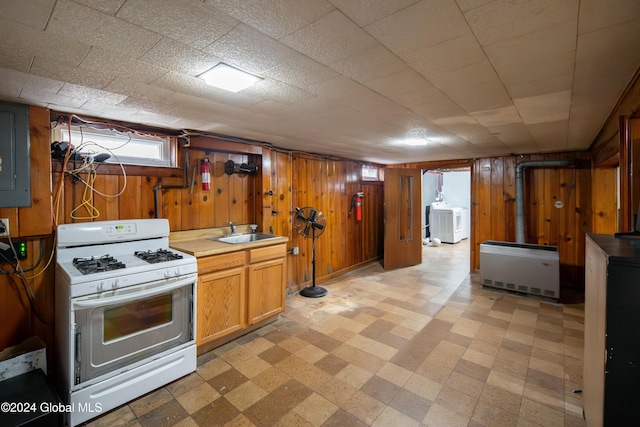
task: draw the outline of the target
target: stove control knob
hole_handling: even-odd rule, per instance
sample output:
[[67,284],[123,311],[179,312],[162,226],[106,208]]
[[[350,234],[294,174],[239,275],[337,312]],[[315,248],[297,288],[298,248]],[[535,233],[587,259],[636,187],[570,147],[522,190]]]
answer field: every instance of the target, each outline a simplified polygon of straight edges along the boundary
[[118,284],[119,280],[117,279],[116,278],[112,284],[112,287],[113,289],[118,288]]
[[100,282],[97,286],[97,291],[103,291],[104,289],[104,282]]

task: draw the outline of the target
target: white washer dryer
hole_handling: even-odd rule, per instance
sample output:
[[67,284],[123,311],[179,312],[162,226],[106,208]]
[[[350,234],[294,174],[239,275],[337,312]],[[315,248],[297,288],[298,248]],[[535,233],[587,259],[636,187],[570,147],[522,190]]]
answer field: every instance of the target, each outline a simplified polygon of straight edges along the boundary
[[467,223],[468,209],[462,207],[452,206],[444,200],[443,202],[434,202],[430,204],[429,223],[430,235],[431,239],[437,238],[444,243],[457,243],[463,239],[468,238],[468,228]]

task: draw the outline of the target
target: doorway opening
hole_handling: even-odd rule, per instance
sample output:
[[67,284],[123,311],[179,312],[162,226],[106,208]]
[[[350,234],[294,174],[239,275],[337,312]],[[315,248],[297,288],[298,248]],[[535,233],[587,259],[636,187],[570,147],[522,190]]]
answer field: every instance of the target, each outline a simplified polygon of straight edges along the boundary
[[448,251],[460,260],[460,268],[468,272],[469,268],[471,223],[471,168],[466,166],[461,168],[433,169],[422,169],[423,259],[427,263],[434,250],[442,251]]

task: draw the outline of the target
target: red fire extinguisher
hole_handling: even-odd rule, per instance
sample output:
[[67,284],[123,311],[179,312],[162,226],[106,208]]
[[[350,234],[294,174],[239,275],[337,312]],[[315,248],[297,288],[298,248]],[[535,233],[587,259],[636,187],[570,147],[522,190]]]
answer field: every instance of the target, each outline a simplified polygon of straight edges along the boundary
[[354,207],[355,209],[355,218],[358,222],[362,220],[362,200],[364,196],[364,192],[357,192],[357,193],[353,195],[351,203],[351,208],[349,212],[349,217],[351,214]]
[[211,187],[211,164],[208,158],[201,159],[201,170],[202,190],[209,191]]

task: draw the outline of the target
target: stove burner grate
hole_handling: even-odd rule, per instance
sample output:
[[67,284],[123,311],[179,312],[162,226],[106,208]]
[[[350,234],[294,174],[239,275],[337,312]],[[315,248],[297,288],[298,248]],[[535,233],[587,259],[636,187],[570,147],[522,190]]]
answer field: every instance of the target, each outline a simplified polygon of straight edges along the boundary
[[149,251],[135,251],[135,256],[149,263],[158,263],[181,259],[183,258],[183,256],[170,251],[165,249],[159,249],[155,251],[147,250]]
[[98,257],[74,258],[72,263],[83,275],[126,268],[126,265],[108,254]]

